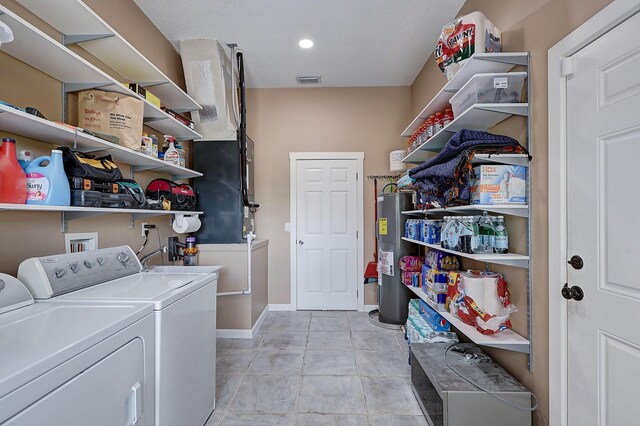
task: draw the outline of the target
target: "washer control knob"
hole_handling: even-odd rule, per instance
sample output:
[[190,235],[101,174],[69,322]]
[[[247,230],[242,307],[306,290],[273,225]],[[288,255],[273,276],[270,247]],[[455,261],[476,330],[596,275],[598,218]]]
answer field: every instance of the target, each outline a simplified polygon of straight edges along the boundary
[[130,262],[130,258],[128,254],[124,252],[118,254],[117,258],[120,263],[124,266],[127,266]]
[[0,280],[0,291],[4,289],[6,284],[5,283],[1,278]]
[[89,260],[84,260],[83,263],[84,264],[86,268],[90,269],[94,266],[93,265]]
[[70,264],[69,268],[73,273],[77,273],[80,267],[78,262],[75,262]]
[[56,278],[61,278],[66,275],[67,271],[61,268],[55,268],[54,270],[54,274]]
[[99,266],[103,266],[105,264],[105,260],[102,258],[100,257],[96,259],[96,263],[97,262]]

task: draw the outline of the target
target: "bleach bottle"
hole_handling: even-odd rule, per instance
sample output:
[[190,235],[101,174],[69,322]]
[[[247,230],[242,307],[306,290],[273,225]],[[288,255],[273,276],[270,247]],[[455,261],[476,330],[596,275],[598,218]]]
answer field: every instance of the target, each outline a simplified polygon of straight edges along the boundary
[[[52,150],[51,156],[45,156],[39,157],[29,163],[25,170],[27,181],[27,204],[51,205],[66,206],[70,206],[70,187],[64,169],[62,155],[62,151],[58,150]],[[48,160],[49,165],[43,166],[41,165]]]

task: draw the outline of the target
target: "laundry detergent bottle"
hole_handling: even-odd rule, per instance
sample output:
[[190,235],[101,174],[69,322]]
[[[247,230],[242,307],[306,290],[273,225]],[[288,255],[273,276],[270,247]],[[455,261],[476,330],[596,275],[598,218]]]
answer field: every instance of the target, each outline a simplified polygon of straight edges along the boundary
[[16,157],[16,144],[14,139],[10,138],[3,138],[0,148],[0,203],[25,204],[27,191],[25,174]]
[[[70,187],[64,169],[62,155],[62,151],[53,149],[50,156],[39,157],[29,163],[25,170],[27,182],[27,204],[66,206],[70,206]],[[48,165],[42,166],[47,161]]]

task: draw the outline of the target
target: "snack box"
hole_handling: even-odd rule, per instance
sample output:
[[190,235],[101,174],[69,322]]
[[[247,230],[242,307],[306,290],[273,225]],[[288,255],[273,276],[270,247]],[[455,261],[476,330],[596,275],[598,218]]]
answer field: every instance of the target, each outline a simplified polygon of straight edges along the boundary
[[471,200],[471,204],[495,205],[496,204],[526,204],[526,190],[527,168],[523,166],[495,165],[482,165],[473,168],[472,178],[470,184]]

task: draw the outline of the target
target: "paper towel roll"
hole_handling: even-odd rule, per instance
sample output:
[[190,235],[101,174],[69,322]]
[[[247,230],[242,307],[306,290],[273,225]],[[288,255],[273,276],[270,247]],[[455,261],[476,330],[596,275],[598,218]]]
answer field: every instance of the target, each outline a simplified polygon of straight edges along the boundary
[[497,288],[499,276],[497,275],[484,275],[484,305],[482,306],[485,311],[491,315],[497,315],[501,314],[502,310],[502,305],[501,301],[499,297]]
[[475,275],[468,275],[466,274],[462,276],[462,281],[464,286],[465,294],[473,299],[478,306],[482,308],[484,305],[484,295],[485,293],[484,288],[485,284],[484,277]]
[[173,222],[173,230],[177,233],[183,234],[195,232],[201,228],[201,222],[198,216],[191,216],[177,215]]

